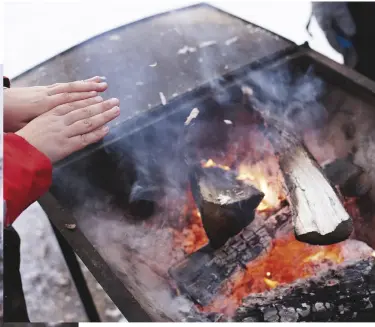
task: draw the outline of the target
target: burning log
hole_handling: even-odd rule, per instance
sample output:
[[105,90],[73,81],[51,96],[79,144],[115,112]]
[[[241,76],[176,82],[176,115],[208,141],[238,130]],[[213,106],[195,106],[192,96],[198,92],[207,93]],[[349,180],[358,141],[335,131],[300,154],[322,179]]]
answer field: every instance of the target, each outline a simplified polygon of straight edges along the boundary
[[209,168],[197,168],[192,171],[190,179],[193,197],[201,214],[203,225],[209,239],[211,248],[216,249],[224,245],[229,238],[239,233],[245,227],[252,222],[255,216],[255,210],[262,200],[265,195],[256,188],[236,179],[237,175],[233,172],[216,167]]
[[293,221],[296,238],[300,241],[315,245],[325,245],[337,243],[348,238],[352,232],[353,228],[352,220],[341,202],[338,194],[327,179],[316,161],[308,151],[297,136],[291,132],[291,127],[284,122],[280,122],[268,108],[258,108],[263,105],[255,98],[252,92],[249,94],[249,112],[257,118],[260,124],[264,126],[264,132],[272,144],[279,156],[280,168],[283,173],[285,183],[288,193],[288,199],[293,211]]
[[264,113],[258,111],[262,117],[264,125],[263,131],[273,146],[279,157],[280,168],[283,174],[286,188],[288,192],[288,199],[293,211],[293,221],[296,238],[300,241],[315,245],[326,245],[341,242],[349,237],[353,229],[352,220],[341,202],[338,194],[327,179],[316,161],[309,153],[296,136],[290,133],[284,128],[280,127],[278,122]]
[[309,321],[373,321],[373,317],[375,301],[375,258],[369,258],[336,270],[331,270],[317,277],[299,281],[284,287],[278,287],[268,292],[260,294],[253,294],[244,299],[242,305],[238,308],[234,317],[234,321],[253,322],[286,322]]
[[283,173],[286,186],[288,190],[288,198],[294,212],[293,217],[296,238],[300,241],[312,244],[326,245],[341,242],[349,237],[353,229],[352,220],[346,211],[336,191],[325,177],[317,163],[300,143],[285,149],[280,154],[280,166]]
[[244,228],[241,233],[235,236],[221,248],[215,252],[210,248],[206,247],[190,255],[181,262],[170,268],[169,273],[176,282],[179,289],[186,294],[196,303],[203,306],[209,304],[220,289],[223,282],[238,268],[245,267],[248,262],[254,260],[271,247],[271,243],[277,232],[283,231],[288,232],[291,226],[290,221],[291,213],[289,207],[285,207],[275,214],[267,218],[260,217],[256,217],[252,224]]

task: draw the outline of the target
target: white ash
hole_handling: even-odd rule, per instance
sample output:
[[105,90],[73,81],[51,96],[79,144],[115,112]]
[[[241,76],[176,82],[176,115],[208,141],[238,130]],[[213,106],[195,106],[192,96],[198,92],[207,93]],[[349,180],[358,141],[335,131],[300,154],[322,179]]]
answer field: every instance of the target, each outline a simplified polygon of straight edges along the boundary
[[192,53],[196,52],[198,50],[194,47],[190,47],[186,45],[185,46],[177,51],[178,56],[179,55],[183,54]]
[[230,120],[223,120],[225,124],[230,125],[232,125],[234,123]]
[[161,101],[162,104],[165,105],[167,104],[167,101],[165,95],[161,92],[159,92],[159,94]]
[[233,37],[225,41],[225,45],[229,46],[230,45],[236,42],[237,42],[238,38],[236,35],[235,37]]
[[149,67],[156,67],[157,66],[157,62],[155,62],[151,64],[150,63]]
[[202,42],[199,44],[199,48],[203,48],[217,44],[217,42],[212,40],[210,41],[206,41]]
[[220,194],[217,198],[218,202],[219,200],[220,205],[224,205],[229,203],[229,201],[230,203],[232,198],[229,196],[224,194]]
[[246,85],[242,85],[244,86],[241,86],[241,90],[244,95],[252,96],[253,94],[254,93],[252,88]]
[[357,260],[369,258],[374,250],[364,242],[352,239],[349,239],[342,243],[342,251],[343,257],[346,262],[359,261]]
[[193,119],[197,118],[197,117],[199,114],[199,109],[197,108],[193,108],[186,120],[184,124],[186,125],[186,126],[190,124]]

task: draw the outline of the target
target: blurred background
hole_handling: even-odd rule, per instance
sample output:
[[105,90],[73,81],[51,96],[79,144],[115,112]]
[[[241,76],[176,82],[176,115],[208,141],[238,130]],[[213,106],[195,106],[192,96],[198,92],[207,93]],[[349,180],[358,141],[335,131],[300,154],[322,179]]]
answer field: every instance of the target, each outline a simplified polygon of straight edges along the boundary
[[[12,78],[53,56],[79,43],[113,28],[162,12],[190,5],[198,2],[189,0],[129,1],[112,0],[100,1],[37,1],[5,1],[5,35],[4,58],[4,75]],[[32,204],[17,221],[15,227],[21,236],[21,271],[29,315],[31,321],[86,321],[87,319],[57,243],[46,216],[38,204]],[[258,25],[289,39],[298,44],[308,41],[311,48],[341,63],[343,57],[330,47],[314,19],[311,24],[312,38],[305,30],[312,9],[309,1],[238,1],[226,1],[209,1],[210,4]],[[126,321],[119,311],[86,268],[82,265],[86,278],[103,321]]]

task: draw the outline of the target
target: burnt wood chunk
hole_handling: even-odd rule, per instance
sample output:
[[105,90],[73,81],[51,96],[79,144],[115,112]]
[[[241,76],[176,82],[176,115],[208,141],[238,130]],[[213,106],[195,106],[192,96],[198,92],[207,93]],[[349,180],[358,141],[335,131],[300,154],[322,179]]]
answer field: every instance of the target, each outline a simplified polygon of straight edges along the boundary
[[284,181],[288,192],[287,196],[293,212],[293,221],[296,238],[300,241],[315,245],[327,245],[337,243],[346,239],[351,235],[353,228],[353,224],[352,219],[345,209],[335,188],[328,180],[325,176],[322,170],[316,161],[296,136],[276,127],[267,126],[267,135],[274,147],[278,152],[280,167],[284,177]]
[[263,193],[251,185],[246,184],[236,179],[236,174],[232,171],[227,171],[218,167],[202,168],[194,168],[191,174],[191,184],[193,196],[201,215],[204,228],[207,234],[212,248],[216,249],[224,245],[229,238],[239,233],[245,227],[253,221],[256,207],[260,204],[264,196]]
[[323,167],[325,175],[331,183],[339,187],[342,194],[347,197],[359,197],[364,195],[370,191],[371,187],[370,182],[364,173],[362,168],[358,166],[351,162],[349,158],[341,158],[327,164]]
[[291,225],[291,213],[289,207],[285,207],[275,214],[267,218],[257,216],[251,225],[248,226],[219,249],[215,251],[208,246],[190,255],[180,262],[169,269],[169,273],[176,283],[180,291],[191,298],[194,302],[203,306],[209,304],[220,289],[221,285],[230,277],[235,270],[245,267],[247,263],[253,260],[270,249],[272,240],[277,232]]
[[280,286],[268,292],[260,294],[253,294],[244,299],[241,306],[237,310],[234,319],[236,321],[281,322],[320,321],[324,322],[335,321],[373,321],[374,317],[375,295],[375,258],[369,258],[350,265],[326,272],[312,278],[301,280],[285,286]]

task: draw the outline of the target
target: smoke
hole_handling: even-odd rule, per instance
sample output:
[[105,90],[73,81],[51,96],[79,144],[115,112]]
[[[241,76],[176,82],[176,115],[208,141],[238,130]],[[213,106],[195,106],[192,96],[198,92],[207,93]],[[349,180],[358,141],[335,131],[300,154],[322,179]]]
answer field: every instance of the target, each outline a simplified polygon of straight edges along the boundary
[[298,72],[290,67],[285,67],[281,69],[249,72],[248,77],[254,88],[254,94],[249,101],[264,115],[279,128],[300,137],[309,130],[322,126],[328,117],[328,113],[321,101],[325,90],[325,85],[322,79],[315,75],[313,69],[309,68],[306,72],[302,71]]
[[[227,144],[223,147],[221,143],[227,136],[229,145],[237,148],[244,153],[243,144],[234,139],[242,134],[247,138],[257,137],[240,118],[250,113],[251,106],[244,106],[241,85],[246,84],[254,88],[254,94],[249,101],[260,110],[265,110],[280,125],[299,134],[305,130],[319,125],[326,117],[325,108],[318,102],[325,85],[310,71],[297,74],[287,67],[272,71],[268,70],[250,71],[244,80],[228,88],[222,78],[215,79],[215,72],[237,68],[233,59],[239,54],[234,46],[239,38],[235,35],[228,39],[219,39],[216,22],[210,30],[195,38],[196,44],[187,44],[182,51],[176,51],[176,56],[193,56],[199,63],[199,72],[194,72],[203,80],[210,80],[210,98],[185,108],[172,108],[174,113],[127,137],[121,137],[123,127],[113,128],[109,137],[118,140],[108,145],[94,158],[87,157],[84,162],[60,169],[55,178],[62,197],[74,200],[75,216],[81,229],[99,252],[144,308],[153,308],[155,321],[166,317],[181,320],[192,308],[192,302],[182,296],[177,296],[173,293],[167,270],[185,257],[181,249],[176,249],[171,228],[183,229],[187,224],[187,217],[183,217],[183,209],[186,204],[189,170],[186,146],[191,146],[189,155],[203,148],[210,150],[209,155],[223,158],[227,152]],[[156,208],[147,220],[132,217],[131,213],[124,209],[134,199],[155,202]],[[193,107],[198,107],[200,112],[190,132],[192,143],[188,142],[187,129],[183,124]],[[247,143],[257,147],[258,151],[268,154],[269,150],[264,143],[253,140]],[[232,59],[223,67],[222,55]],[[210,144],[220,145],[212,151]],[[64,189],[73,190],[69,195]],[[163,101],[166,106],[174,105]]]

